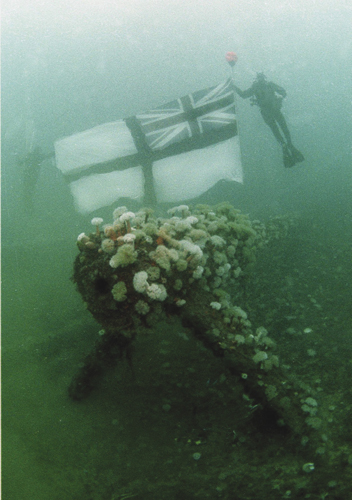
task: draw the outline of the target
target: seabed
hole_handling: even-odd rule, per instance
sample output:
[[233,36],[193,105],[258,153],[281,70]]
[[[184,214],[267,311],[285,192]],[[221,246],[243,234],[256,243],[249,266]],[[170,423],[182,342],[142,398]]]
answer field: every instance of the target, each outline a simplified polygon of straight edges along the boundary
[[[328,231],[323,221],[315,225],[301,218],[287,237],[259,252],[255,271],[246,288],[241,306],[247,311],[253,325],[264,325],[276,343],[282,369],[318,402],[318,414],[328,421],[328,431],[321,436],[323,445],[307,454],[304,447],[305,437],[295,435],[279,425],[252,400],[244,397],[241,381],[229,373],[220,358],[214,357],[175,316],[159,322],[144,336],[137,336],[133,346],[132,367],[125,358],[105,371],[98,385],[87,398],[77,402],[68,398],[67,387],[99,335],[99,327],[90,316],[69,279],[75,254],[59,247],[18,249],[6,258],[8,263],[3,276],[3,499],[52,500],[195,499],[253,500],[300,499],[349,500],[352,487],[352,446],[350,434],[352,395],[350,386],[351,374],[352,327],[350,313],[352,273],[349,247],[342,236]],[[22,260],[32,262],[30,272],[23,271]]]

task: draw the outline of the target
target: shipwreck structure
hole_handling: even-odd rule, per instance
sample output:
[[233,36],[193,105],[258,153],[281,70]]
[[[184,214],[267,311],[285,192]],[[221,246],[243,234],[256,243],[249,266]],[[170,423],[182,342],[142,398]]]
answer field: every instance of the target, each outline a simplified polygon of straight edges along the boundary
[[69,391],[71,398],[78,400],[88,396],[105,367],[124,355],[131,360],[131,347],[136,336],[146,328],[152,328],[166,315],[178,315],[199,340],[217,356],[221,357],[228,370],[242,383],[244,393],[264,410],[271,413],[276,422],[317,445],[320,438],[316,430],[322,428],[323,422],[318,413],[317,401],[291,381],[280,367],[279,357],[275,353],[275,345],[264,326],[253,327],[246,313],[236,302],[236,292],[243,284],[254,265],[258,249],[267,244],[276,228],[267,228],[258,221],[253,221],[229,204],[221,204],[215,207],[201,205],[191,212],[185,204],[171,209],[167,218],[154,217],[152,210],[144,209],[135,214],[122,207],[115,209],[112,223],[104,225],[101,218],[91,220],[96,229],[90,235],[80,234],[77,241],[79,252],[75,260],[73,279],[89,311],[102,328],[95,346],[70,384]]

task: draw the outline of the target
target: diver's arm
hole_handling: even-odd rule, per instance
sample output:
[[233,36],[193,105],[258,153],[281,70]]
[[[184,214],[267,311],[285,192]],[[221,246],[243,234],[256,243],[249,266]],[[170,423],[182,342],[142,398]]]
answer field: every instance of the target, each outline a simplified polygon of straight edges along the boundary
[[241,98],[246,98],[250,97],[254,95],[253,87],[250,87],[249,89],[242,91],[244,90],[242,90],[234,84],[233,80],[232,82],[232,87]]

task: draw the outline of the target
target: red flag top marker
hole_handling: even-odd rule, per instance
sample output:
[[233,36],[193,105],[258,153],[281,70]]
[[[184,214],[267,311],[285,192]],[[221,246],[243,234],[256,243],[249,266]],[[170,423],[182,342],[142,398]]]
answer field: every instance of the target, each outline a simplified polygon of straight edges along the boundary
[[237,54],[234,52],[227,52],[225,56],[226,61],[228,62],[231,67],[234,67],[238,59]]

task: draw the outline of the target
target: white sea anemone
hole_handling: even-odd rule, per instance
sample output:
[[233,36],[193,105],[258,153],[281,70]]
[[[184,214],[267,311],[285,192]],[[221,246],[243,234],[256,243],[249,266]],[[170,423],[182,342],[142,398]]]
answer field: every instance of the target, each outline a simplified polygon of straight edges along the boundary
[[124,212],[119,218],[119,219],[121,223],[125,223],[127,228],[127,232],[130,233],[131,231],[131,220],[135,218],[135,214],[132,212]]
[[148,304],[144,301],[143,300],[139,300],[135,305],[135,308],[136,312],[142,315],[146,315],[149,312],[150,308]]
[[105,237],[111,238],[113,236],[116,240],[115,230],[114,232],[114,227],[111,224],[105,225],[103,229]]
[[112,293],[114,300],[118,301],[119,302],[123,302],[127,297],[127,290],[126,286],[124,282],[120,281],[114,285],[112,289]]
[[135,290],[140,293],[144,293],[149,285],[147,281],[148,277],[148,273],[144,271],[140,271],[134,275],[133,281],[133,285]]
[[187,219],[180,219],[175,221],[175,230],[178,232],[183,232],[188,231],[191,229],[191,225],[188,221],[187,223]]
[[120,266],[125,267],[129,265],[134,263],[137,259],[138,253],[134,249],[132,245],[127,244],[123,244],[123,245],[119,247],[117,252],[111,259],[109,263],[111,267],[115,268]]
[[186,300],[182,299],[178,299],[176,302],[176,306],[178,307],[182,307],[185,303],[186,305]]
[[119,218],[123,213],[127,212],[127,207],[123,206],[119,207],[117,207],[113,212],[113,218],[114,220]]
[[226,241],[221,237],[217,235],[212,235],[210,238],[211,243],[217,248],[222,248],[226,243]]
[[99,217],[95,217],[91,220],[91,224],[95,226],[96,226],[96,233],[99,237],[100,234],[100,231],[99,226],[103,223],[103,219]]
[[202,277],[204,270],[205,269],[201,266],[197,266],[196,270],[194,271],[192,276],[193,276],[194,279],[200,279]]
[[264,351],[258,351],[252,358],[253,360],[256,364],[265,360],[268,359],[268,354]]
[[87,243],[85,242],[89,241],[89,237],[83,232],[78,235],[77,240],[78,242]]
[[186,221],[187,223],[192,225],[193,224],[199,223],[198,222],[198,218],[194,216],[188,216],[186,219]]
[[201,248],[197,245],[187,240],[180,240],[179,242],[180,246],[185,252],[195,256],[200,259],[203,255]]
[[95,217],[91,220],[91,224],[95,226],[98,226],[103,223],[103,219],[99,217]]
[[134,213],[129,211],[130,212],[124,212],[119,218],[120,222],[124,222],[128,220],[134,219],[135,218],[135,214]]
[[117,268],[119,265],[119,259],[116,253],[115,255],[113,255],[109,262],[109,265],[113,268]]
[[210,305],[213,309],[218,310],[222,309],[221,308],[221,304],[218,302],[211,302]]
[[104,252],[109,253],[113,253],[115,250],[115,243],[112,239],[108,238],[102,240],[101,247]]
[[126,243],[133,244],[135,239],[136,239],[136,235],[131,233],[126,233],[123,237],[123,241]]
[[181,212],[182,216],[183,217],[185,218],[187,214],[188,210],[189,212],[189,207],[186,205],[179,205],[181,206],[174,207],[168,210],[168,213],[171,215],[173,215],[178,212]]
[[167,292],[165,286],[154,283],[151,285],[147,286],[146,290],[148,297],[154,300],[164,301],[165,300],[167,296]]

